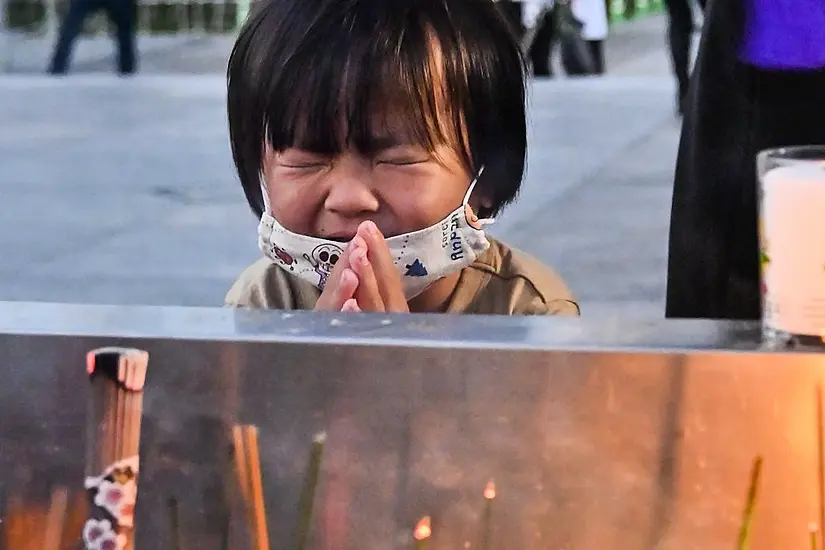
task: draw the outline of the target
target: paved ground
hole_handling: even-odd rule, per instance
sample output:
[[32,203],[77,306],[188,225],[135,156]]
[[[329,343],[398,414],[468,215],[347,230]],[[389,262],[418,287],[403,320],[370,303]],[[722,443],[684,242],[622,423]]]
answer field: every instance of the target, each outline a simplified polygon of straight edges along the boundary
[[[204,39],[148,53],[143,60],[144,75],[124,80],[104,74],[82,74],[60,80],[28,74],[0,77],[0,255],[0,300],[19,300],[196,305],[219,305],[232,279],[257,256],[254,219],[247,208],[233,173],[225,129],[223,65],[228,41]],[[663,20],[652,18],[617,28],[609,48],[611,76],[600,79],[536,82],[531,93],[531,138],[528,175],[520,202],[507,211],[493,232],[558,268],[579,295],[589,316],[610,308],[637,315],[662,315],[667,225],[678,125],[672,111],[673,89],[663,49]],[[107,70],[111,62],[88,53],[78,59],[80,72]],[[28,53],[29,72],[18,54],[20,71],[32,73],[38,53]]]

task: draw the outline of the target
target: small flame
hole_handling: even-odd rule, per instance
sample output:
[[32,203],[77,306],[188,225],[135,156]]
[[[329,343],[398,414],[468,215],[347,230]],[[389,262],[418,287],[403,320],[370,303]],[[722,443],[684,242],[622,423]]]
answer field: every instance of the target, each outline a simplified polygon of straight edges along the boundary
[[95,352],[91,351],[87,353],[86,360],[87,374],[90,375],[94,373],[95,369]]
[[488,500],[493,500],[496,496],[496,489],[494,481],[490,480],[486,485],[484,491],[484,498]]
[[809,533],[817,533],[819,530],[817,523],[811,521],[808,525],[808,529]]
[[425,516],[419,520],[415,528],[414,533],[414,538],[419,541],[424,540],[430,537],[432,533],[431,526],[431,520],[430,516]]

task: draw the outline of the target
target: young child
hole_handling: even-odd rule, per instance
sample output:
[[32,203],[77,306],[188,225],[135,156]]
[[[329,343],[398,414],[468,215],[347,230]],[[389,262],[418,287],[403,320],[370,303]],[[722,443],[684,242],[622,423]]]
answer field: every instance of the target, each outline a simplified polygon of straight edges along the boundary
[[525,73],[519,43],[492,0],[263,0],[242,28],[228,66],[228,119],[233,158],[248,201],[259,220],[259,246],[266,257],[245,270],[226,296],[227,306],[335,311],[578,315],[578,305],[560,278],[536,260],[485,235],[483,226],[518,194],[523,175],[526,150]]

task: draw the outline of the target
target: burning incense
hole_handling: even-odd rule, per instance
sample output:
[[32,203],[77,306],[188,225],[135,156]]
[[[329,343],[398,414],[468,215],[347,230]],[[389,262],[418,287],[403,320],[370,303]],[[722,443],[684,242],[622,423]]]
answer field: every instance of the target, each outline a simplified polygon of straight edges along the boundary
[[814,522],[809,525],[809,550],[818,550],[818,527]]
[[124,550],[134,550],[134,519],[139,467],[139,444],[142,414],[142,400],[148,362],[148,353],[139,350],[116,348],[104,348],[92,351],[87,356],[87,371],[92,387],[88,404],[86,467],[85,485],[91,505],[89,516],[83,528],[83,540],[86,548],[97,548],[113,544]]
[[757,456],[753,462],[746,502],[742,522],[739,533],[737,546],[738,550],[745,550],[747,547],[753,515],[758,495],[758,489],[760,478],[762,463],[762,456]]
[[254,426],[237,426],[233,426],[234,459],[239,488],[245,505],[248,526],[253,535],[255,550],[269,550],[268,532],[266,518],[258,443],[258,429]]
[[312,444],[299,506],[299,516],[297,550],[306,550],[308,541],[316,489],[319,477],[326,437],[326,433],[322,432],[315,436]]
[[485,503],[481,550],[489,550],[492,531],[492,515],[493,501],[496,496],[496,489],[494,481],[490,480],[485,487],[483,495],[484,495]]
[[415,550],[426,550],[428,542],[432,534],[431,524],[431,520],[430,516],[423,516],[418,522],[413,533],[415,544]]

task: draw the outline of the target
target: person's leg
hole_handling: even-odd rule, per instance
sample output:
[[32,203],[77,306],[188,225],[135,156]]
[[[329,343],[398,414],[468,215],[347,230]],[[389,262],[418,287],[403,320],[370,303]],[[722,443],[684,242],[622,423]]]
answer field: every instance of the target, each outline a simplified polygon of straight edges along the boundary
[[690,53],[694,26],[692,9],[689,0],[665,0],[665,5],[668,17],[668,39],[673,71],[677,85],[677,106],[681,114],[684,100],[687,93],[689,81]]
[[136,69],[136,50],[135,41],[136,27],[136,4],[134,0],[107,0],[106,6],[111,20],[115,27],[118,50],[118,70],[120,74],[133,74]]
[[601,75],[605,73],[604,40],[588,40],[587,42],[590,53],[594,63],[594,74]]
[[70,3],[68,11],[61,25],[58,38],[48,71],[51,74],[64,74],[68,72],[69,65],[74,42],[82,30],[84,21],[89,14],[95,10],[97,6],[93,0],[74,0]]
[[533,69],[534,76],[552,76],[552,71],[550,59],[555,35],[553,10],[550,10],[541,20],[532,44],[528,53]]

